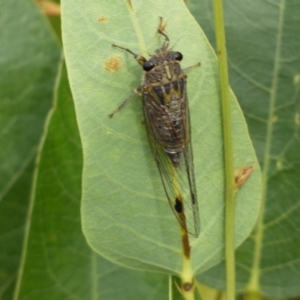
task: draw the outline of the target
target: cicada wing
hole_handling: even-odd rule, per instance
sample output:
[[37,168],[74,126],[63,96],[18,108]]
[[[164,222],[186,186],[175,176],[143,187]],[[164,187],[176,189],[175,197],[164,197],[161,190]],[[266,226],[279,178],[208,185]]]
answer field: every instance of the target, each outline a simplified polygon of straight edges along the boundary
[[186,123],[187,141],[186,146],[183,150],[183,157],[181,158],[180,165],[178,172],[185,182],[185,186],[189,186],[188,196],[187,194],[185,203],[187,212],[187,219],[189,219],[188,225],[188,232],[197,237],[199,236],[200,230],[200,217],[197,196],[197,192],[195,179],[194,168],[193,152],[191,138],[191,130],[189,110],[188,104],[186,107]]
[[[188,107],[186,107],[185,118],[183,118],[186,132],[187,143],[180,156],[180,161],[178,167],[175,168],[172,164],[168,156],[155,137],[154,130],[156,130],[156,120],[155,111],[151,111],[151,112],[144,107],[144,117],[149,141],[156,163],[158,167],[166,195],[170,205],[177,219],[183,228],[185,228],[187,232],[196,237],[198,237],[200,229],[199,211],[198,208],[196,188],[193,165],[193,160],[192,147],[190,137],[190,121]],[[170,126],[172,120],[164,119],[165,125]],[[174,182],[174,176],[176,177]]]

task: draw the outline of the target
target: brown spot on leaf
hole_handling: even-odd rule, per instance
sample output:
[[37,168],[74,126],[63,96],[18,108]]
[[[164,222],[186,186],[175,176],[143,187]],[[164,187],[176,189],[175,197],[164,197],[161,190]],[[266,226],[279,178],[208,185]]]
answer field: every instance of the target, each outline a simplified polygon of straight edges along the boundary
[[120,70],[121,68],[121,57],[116,55],[114,55],[109,58],[109,59],[105,61],[105,63],[104,67],[106,71],[110,71],[115,72]]
[[108,17],[106,16],[102,16],[98,18],[98,22],[101,23],[106,23],[108,19]]
[[242,167],[235,171],[235,187],[237,190],[248,180],[251,175],[253,171],[253,166],[248,166],[250,167]]

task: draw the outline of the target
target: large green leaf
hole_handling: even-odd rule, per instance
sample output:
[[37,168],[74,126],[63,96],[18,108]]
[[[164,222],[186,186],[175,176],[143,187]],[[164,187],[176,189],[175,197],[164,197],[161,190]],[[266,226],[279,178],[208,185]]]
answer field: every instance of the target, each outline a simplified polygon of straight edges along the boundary
[[[130,267],[166,272],[179,273],[181,269],[182,251],[178,224],[168,204],[147,140],[145,126],[141,124],[143,118],[140,100],[136,97],[112,121],[108,116],[128,95],[131,91],[140,84],[141,69],[130,55],[112,47],[112,43],[129,48],[146,56],[160,46],[162,42],[157,36],[158,17],[162,16],[168,23],[166,30],[175,49],[181,51],[184,56],[182,66],[186,67],[201,61],[201,68],[190,70],[188,81],[188,92],[190,101],[195,170],[201,214],[201,233],[199,238],[190,240],[193,248],[192,259],[193,268],[197,272],[208,268],[223,258],[223,207],[223,170],[222,137],[219,98],[217,63],[215,55],[202,32],[182,1],[83,1],[75,3],[70,0],[64,0],[62,8],[63,38],[67,64],[83,147],[84,163],[83,176],[82,211],[83,229],[89,244],[97,252],[111,260]],[[249,234],[256,220],[259,206],[260,182],[259,169],[242,114],[235,99],[232,94],[232,123],[234,130],[234,151],[236,168],[246,164],[254,166],[254,172],[246,185],[242,188],[237,197],[236,244],[240,244]]]
[[[240,1],[226,2],[225,12],[228,52],[232,87],[237,95],[244,112],[259,161],[263,171],[263,188],[264,192],[261,214],[258,225],[259,231],[254,232],[251,236],[237,251],[237,278],[238,286],[243,289],[248,285],[252,289],[259,283],[258,287],[261,292],[271,296],[291,296],[300,294],[300,237],[299,233],[300,219],[299,191],[300,173],[299,163],[300,159],[299,119],[300,105],[300,57],[299,53],[300,45],[300,1]],[[213,20],[210,0],[190,1],[190,8],[209,37],[213,41]],[[200,278],[207,283],[222,287],[223,264],[204,274]],[[249,281],[255,284],[249,285]]]
[[45,117],[51,105],[60,52],[58,45],[51,33],[47,24],[34,4],[29,1],[21,1],[11,0],[0,2],[0,26],[1,30],[0,67],[0,182],[0,298],[4,300],[11,299],[19,265],[27,211],[36,150],[43,128]]

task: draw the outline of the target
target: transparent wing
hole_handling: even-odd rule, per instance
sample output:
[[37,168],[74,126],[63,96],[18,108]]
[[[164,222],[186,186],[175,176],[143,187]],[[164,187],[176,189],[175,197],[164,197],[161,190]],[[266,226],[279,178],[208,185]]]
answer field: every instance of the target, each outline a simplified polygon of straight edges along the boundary
[[[200,223],[196,189],[193,164],[193,158],[190,129],[190,122],[189,109],[186,102],[186,107],[181,111],[184,115],[182,120],[185,131],[185,146],[180,155],[180,161],[178,167],[174,167],[168,156],[156,139],[154,132],[156,129],[156,113],[160,113],[153,110],[149,110],[144,105],[144,113],[145,121],[149,142],[157,165],[159,170],[164,189],[170,205],[176,217],[181,225],[185,228],[187,232],[196,237],[198,237],[200,230]],[[164,118],[165,126],[172,126],[172,121]]]

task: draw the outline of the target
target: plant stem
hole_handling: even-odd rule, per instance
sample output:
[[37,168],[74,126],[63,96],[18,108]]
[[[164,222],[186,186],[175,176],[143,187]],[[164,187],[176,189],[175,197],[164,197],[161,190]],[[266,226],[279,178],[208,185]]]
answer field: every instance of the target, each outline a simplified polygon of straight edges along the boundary
[[223,12],[222,0],[213,0],[215,25],[217,48],[217,52],[219,65],[221,100],[222,118],[224,153],[225,181],[225,246],[226,268],[226,300],[235,300],[235,263],[234,240],[235,202],[234,171],[232,136],[231,114],[229,92],[228,68],[227,63],[227,56],[225,42],[225,36]]

